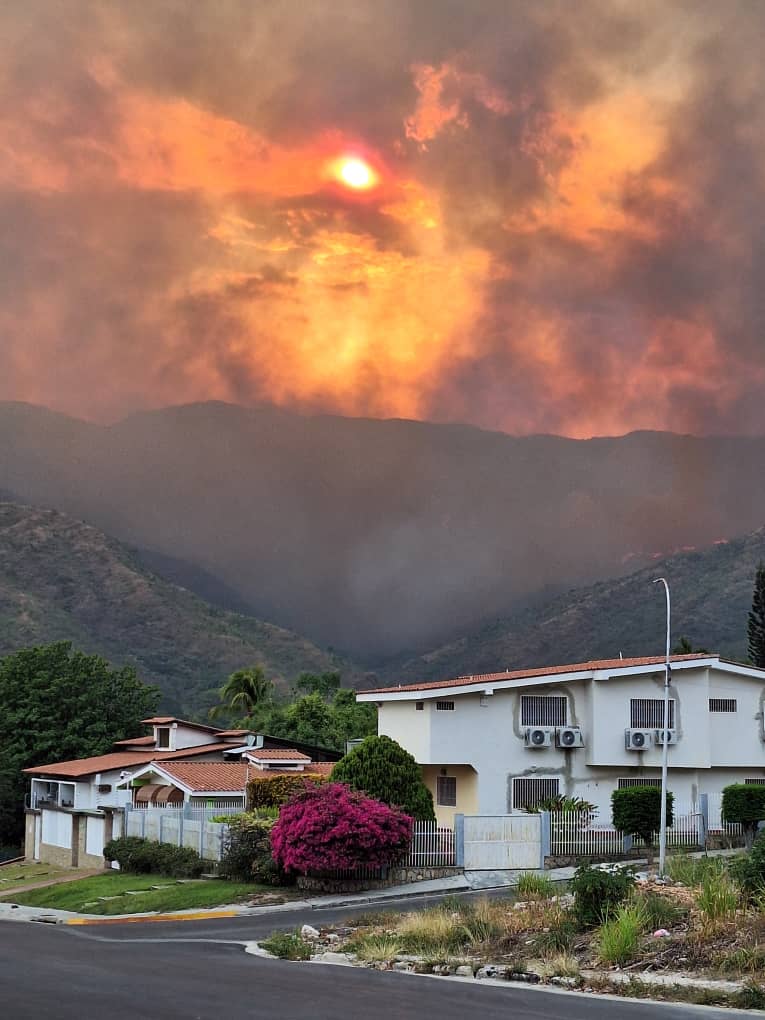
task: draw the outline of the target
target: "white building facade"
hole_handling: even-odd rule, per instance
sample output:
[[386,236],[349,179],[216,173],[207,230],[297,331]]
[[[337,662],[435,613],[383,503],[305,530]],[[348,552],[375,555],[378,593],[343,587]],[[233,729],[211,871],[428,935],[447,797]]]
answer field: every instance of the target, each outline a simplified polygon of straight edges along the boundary
[[[516,812],[554,795],[580,797],[596,805],[603,820],[609,820],[611,792],[621,786],[660,782],[662,745],[664,658],[594,660],[583,664],[460,677],[455,680],[358,692],[357,699],[378,704],[378,732],[392,737],[414,756],[433,795],[439,822],[449,824],[455,814],[503,814]],[[731,782],[765,783],[765,670],[727,661],[715,655],[672,656],[669,731],[669,788],[679,801],[696,801],[700,793],[718,794]]]

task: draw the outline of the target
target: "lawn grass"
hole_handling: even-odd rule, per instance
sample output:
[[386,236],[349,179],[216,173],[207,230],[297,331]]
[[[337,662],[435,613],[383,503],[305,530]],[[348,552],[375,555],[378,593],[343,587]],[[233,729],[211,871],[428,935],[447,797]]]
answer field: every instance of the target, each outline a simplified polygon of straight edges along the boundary
[[72,874],[72,869],[34,862],[24,862],[17,864],[0,867],[0,896],[4,896],[10,893],[15,888],[36,882],[49,880]]
[[[240,901],[262,892],[274,892],[273,888],[253,883],[237,883],[219,879],[205,879],[179,882],[175,879],[157,875],[131,875],[114,872],[5,896],[5,900],[25,905],[100,915],[170,911],[220,906]],[[104,901],[99,897],[116,897]],[[151,886],[163,886],[157,890]],[[139,895],[127,895],[137,891]]]

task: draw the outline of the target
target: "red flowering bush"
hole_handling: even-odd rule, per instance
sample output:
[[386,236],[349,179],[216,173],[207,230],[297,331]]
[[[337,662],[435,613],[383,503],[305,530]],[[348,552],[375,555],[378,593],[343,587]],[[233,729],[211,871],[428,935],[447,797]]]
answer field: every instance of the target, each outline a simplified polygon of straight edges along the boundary
[[339,783],[332,783],[321,786],[308,787],[283,806],[271,834],[272,855],[287,873],[318,874],[328,871],[364,867],[382,867],[396,862],[406,851],[412,838],[412,817]]

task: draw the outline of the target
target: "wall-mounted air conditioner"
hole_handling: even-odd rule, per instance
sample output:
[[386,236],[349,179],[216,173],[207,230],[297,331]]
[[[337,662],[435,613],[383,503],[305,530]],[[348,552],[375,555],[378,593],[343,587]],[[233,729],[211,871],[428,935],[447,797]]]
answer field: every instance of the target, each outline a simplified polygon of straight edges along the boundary
[[525,732],[525,746],[528,748],[536,748],[551,747],[553,736],[555,731],[553,727],[528,727]]
[[636,729],[625,729],[625,749],[635,751],[642,751],[651,747],[653,743],[653,735],[654,731],[650,730]]
[[673,745],[677,743],[677,731],[673,729],[664,730],[662,727],[654,731],[654,741],[658,746],[662,746],[665,742],[665,733],[666,735],[666,743],[669,745]]
[[583,735],[579,727],[559,727],[556,732],[556,742],[558,747],[563,748],[585,747]]

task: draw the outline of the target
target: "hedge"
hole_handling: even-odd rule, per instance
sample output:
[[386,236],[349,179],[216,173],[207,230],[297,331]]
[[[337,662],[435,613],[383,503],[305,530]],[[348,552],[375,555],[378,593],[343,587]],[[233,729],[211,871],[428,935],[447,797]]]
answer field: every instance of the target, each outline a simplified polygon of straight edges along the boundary
[[179,847],[172,844],[154,842],[140,837],[128,836],[111,840],[104,846],[103,855],[107,861],[117,861],[122,872],[138,874],[149,874],[153,873],[182,878],[198,878],[208,865],[193,848]]
[[325,775],[304,772],[293,775],[280,774],[265,778],[254,778],[247,784],[247,803],[248,809],[279,807],[290,799],[295,794],[302,793],[307,784],[316,786],[328,781]]
[[760,821],[765,820],[765,786],[754,784],[732,784],[725,787],[722,794],[722,820],[727,823],[739,823],[743,826],[747,845],[750,849]]

